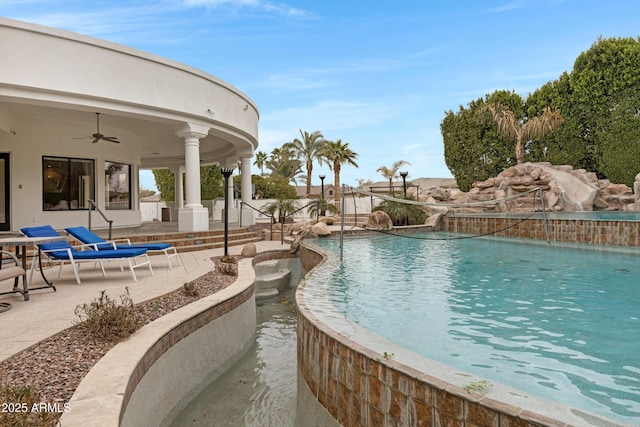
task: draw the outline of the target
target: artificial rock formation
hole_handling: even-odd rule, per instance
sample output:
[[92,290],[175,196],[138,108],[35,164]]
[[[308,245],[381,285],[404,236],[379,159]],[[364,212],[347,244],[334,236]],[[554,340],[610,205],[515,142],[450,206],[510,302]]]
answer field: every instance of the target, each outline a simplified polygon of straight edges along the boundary
[[[446,203],[472,203],[499,200],[526,193],[535,189],[541,189],[544,195],[544,202],[546,210],[567,212],[601,210],[635,210],[636,204],[632,190],[624,184],[613,184],[606,180],[599,180],[595,174],[581,169],[574,169],[568,165],[556,166],[549,163],[531,163],[527,162],[508,168],[495,177],[481,182],[476,182],[465,197],[458,195],[455,201],[450,198]],[[531,194],[496,204],[455,209],[456,211],[473,212],[495,211],[508,212],[530,211],[542,208],[538,194]]]

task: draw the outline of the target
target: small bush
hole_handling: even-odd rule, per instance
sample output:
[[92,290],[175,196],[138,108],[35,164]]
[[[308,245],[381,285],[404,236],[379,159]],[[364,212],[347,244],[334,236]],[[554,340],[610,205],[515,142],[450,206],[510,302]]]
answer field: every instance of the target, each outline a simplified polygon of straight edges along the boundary
[[75,313],[80,320],[76,324],[88,334],[101,341],[110,342],[119,341],[127,337],[137,330],[140,326],[136,318],[132,299],[130,298],[128,288],[126,288],[126,293],[120,296],[120,303],[108,296],[104,290],[100,292],[100,296],[90,303],[79,305],[75,308]]
[[[410,225],[416,225],[423,224],[427,218],[427,214],[421,206],[389,200],[385,200],[373,210],[376,211],[384,211],[388,215],[395,226]],[[406,200],[415,200],[410,197],[406,197]]]
[[48,409],[56,409],[60,411],[65,410],[63,405],[57,405],[53,402],[44,402],[39,393],[29,386],[22,386],[18,387],[7,385],[0,388],[0,402],[6,405],[0,413],[0,426],[13,427],[48,427],[53,425],[60,426],[58,419],[61,413],[42,410],[42,406],[47,404]]
[[200,293],[195,283],[195,282],[192,281],[190,282],[185,283],[182,289],[183,294],[188,297],[199,297]]

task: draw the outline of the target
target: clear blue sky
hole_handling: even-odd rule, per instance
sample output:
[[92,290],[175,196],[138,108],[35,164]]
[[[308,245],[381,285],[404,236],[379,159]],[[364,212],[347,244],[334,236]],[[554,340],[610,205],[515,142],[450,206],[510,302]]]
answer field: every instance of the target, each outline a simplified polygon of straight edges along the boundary
[[[218,77],[239,88],[255,101],[260,111],[259,150],[267,152],[299,136],[299,129],[311,132],[319,129],[327,139],[341,139],[359,154],[359,168],[345,166],[342,172],[342,182],[354,186],[358,179],[383,180],[376,169],[402,159],[410,162],[410,177],[451,177],[445,163],[439,126],[445,112],[498,89],[513,90],[524,97],[548,81],[557,79],[563,71],[571,71],[576,57],[600,37],[639,37],[640,2],[636,0],[493,0],[424,1],[320,0],[184,0],[90,1],[0,0],[0,15],[93,36],[130,46],[193,66]],[[318,174],[333,176],[329,169],[314,167],[313,184],[319,184]],[[143,173],[142,186],[153,188],[153,178]]]

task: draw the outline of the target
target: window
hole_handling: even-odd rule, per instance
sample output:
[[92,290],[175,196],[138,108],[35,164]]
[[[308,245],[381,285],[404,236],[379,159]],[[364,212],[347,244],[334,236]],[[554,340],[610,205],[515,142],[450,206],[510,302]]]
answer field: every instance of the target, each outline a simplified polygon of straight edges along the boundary
[[107,161],[105,164],[105,203],[106,209],[115,210],[131,209],[131,165],[120,163]]
[[47,211],[56,210],[65,210],[88,209],[88,199],[94,199],[94,164],[93,160],[87,159],[80,159],[57,157],[43,157],[43,210]]

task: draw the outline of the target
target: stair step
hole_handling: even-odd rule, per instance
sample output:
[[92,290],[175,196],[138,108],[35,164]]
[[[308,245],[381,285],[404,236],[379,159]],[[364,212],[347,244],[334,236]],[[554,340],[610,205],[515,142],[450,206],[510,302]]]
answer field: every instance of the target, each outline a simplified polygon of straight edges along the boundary
[[[132,235],[128,237],[132,244],[151,243],[161,242],[170,244],[176,248],[178,252],[186,252],[220,248],[224,247],[224,230],[211,230],[207,231],[182,233],[178,232],[152,234],[146,235]],[[246,228],[228,230],[228,246],[242,245],[264,240],[261,234]],[[114,241],[123,237],[114,236]],[[70,241],[70,244],[75,245],[77,242]],[[103,238],[108,239],[103,234]]]
[[[176,246],[177,251],[180,253],[186,252],[197,251],[208,249],[216,249],[224,247],[224,241],[219,242],[197,244],[191,244],[183,246]],[[235,246],[244,245],[248,243],[253,243],[258,242],[264,239],[260,237],[254,237],[252,238],[234,240],[229,239],[228,246]]]

